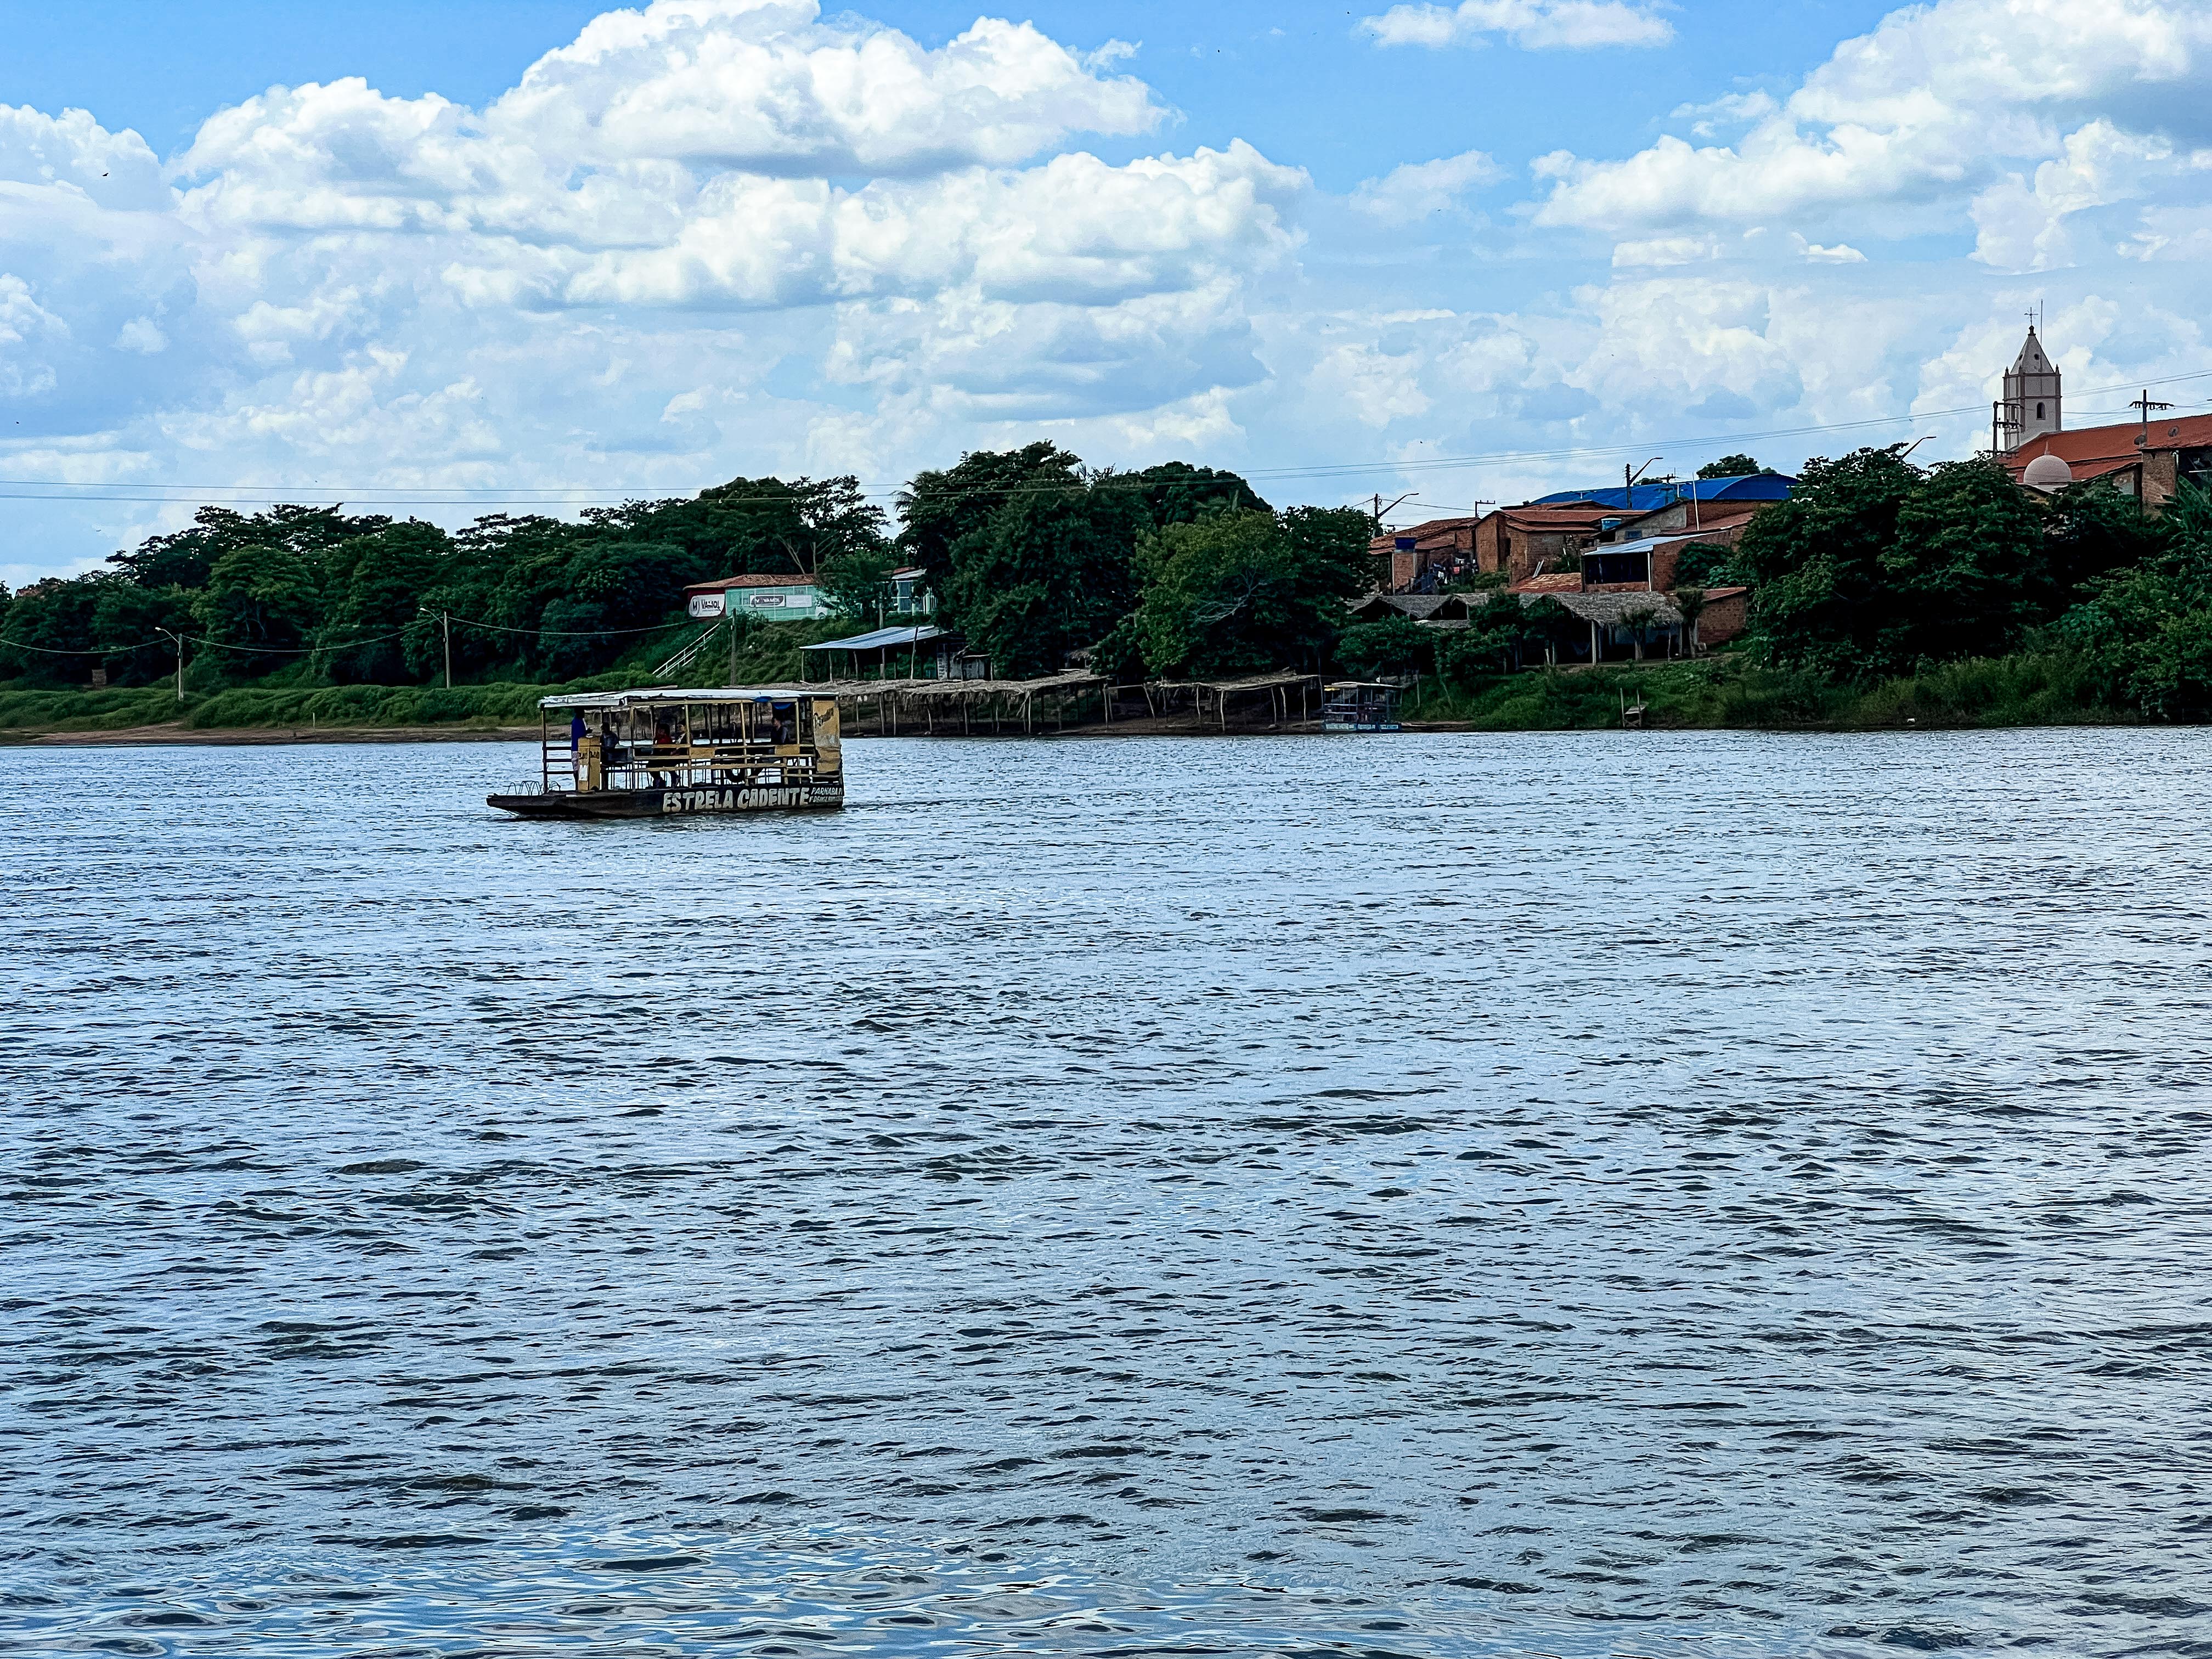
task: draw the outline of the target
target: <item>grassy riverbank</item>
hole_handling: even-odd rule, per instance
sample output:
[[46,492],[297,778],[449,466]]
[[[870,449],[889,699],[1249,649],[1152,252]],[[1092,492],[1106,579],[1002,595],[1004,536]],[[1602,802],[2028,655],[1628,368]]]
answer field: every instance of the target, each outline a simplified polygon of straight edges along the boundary
[[[1589,669],[1537,670],[1440,690],[1432,677],[1405,711],[1408,723],[1493,731],[1605,729],[1620,725],[1623,703],[1644,702],[1649,727],[1854,730],[2130,723],[2130,716],[2099,701],[2079,660],[2060,653],[1948,663],[1911,678],[1855,684],[1753,665],[1734,657]],[[190,697],[180,707],[169,686],[67,691],[0,688],[0,740],[179,727],[182,732],[260,732],[309,737],[406,731],[458,736],[538,726],[538,700],[552,690],[611,689],[633,681],[613,674],[559,687],[513,683],[446,689],[372,686],[231,689]]]
[[1408,720],[1498,731],[1599,729],[1619,726],[1624,704],[1644,703],[1647,727],[1870,730],[1907,727],[1982,727],[2132,723],[2134,718],[2100,700],[2081,663],[2069,654],[2051,653],[1966,660],[1936,666],[1913,677],[1857,684],[1756,665],[1735,657],[1562,671],[1533,671],[1437,692],[1431,681],[1407,709]]

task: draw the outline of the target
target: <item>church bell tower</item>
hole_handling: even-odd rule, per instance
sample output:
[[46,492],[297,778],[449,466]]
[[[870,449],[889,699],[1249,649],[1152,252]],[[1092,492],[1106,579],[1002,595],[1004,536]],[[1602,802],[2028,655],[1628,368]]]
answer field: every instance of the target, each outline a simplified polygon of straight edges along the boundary
[[2003,377],[2002,398],[1993,411],[1994,441],[1998,450],[2009,453],[2033,439],[2063,430],[2060,373],[2048,357],[2032,321],[2024,343],[2013,366]]

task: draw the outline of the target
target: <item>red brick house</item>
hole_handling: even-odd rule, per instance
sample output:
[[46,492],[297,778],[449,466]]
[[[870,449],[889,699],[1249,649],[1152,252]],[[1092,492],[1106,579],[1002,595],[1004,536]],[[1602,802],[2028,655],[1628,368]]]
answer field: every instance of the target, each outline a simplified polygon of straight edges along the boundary
[[1626,514],[1584,502],[1499,508],[1481,519],[1474,529],[1474,554],[1477,568],[1485,574],[1504,572],[1513,585],[1526,581],[1541,568],[1547,574],[1573,568],[1583,550],[1595,543],[1605,531],[1616,527]]
[[1385,532],[1370,542],[1370,553],[1389,562],[1385,592],[1408,592],[1448,581],[1474,569],[1474,530],[1480,520],[1474,516],[1427,520],[1406,530]]

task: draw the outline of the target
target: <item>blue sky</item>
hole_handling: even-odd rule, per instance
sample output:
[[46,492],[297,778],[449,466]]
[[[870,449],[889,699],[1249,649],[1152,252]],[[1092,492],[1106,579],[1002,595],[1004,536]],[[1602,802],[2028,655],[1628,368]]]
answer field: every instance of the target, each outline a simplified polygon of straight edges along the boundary
[[[1310,168],[1324,186],[1346,190],[1424,148],[1447,154],[1477,147],[1522,156],[1560,147],[1617,149],[1648,136],[1665,111],[1724,86],[1786,83],[1817,64],[1839,40],[1869,28],[1891,8],[1869,1],[1701,4],[1668,12],[1679,44],[1662,53],[1389,53],[1355,49],[1354,21],[1382,7],[1283,7],[1233,3],[1061,3],[999,9],[1079,47],[1117,39],[1139,46],[1132,66],[1179,112],[1178,142],[1219,145],[1236,137]],[[88,109],[107,125],[132,127],[162,155],[185,146],[207,115],[269,88],[358,76],[396,97],[433,92],[472,106],[496,98],[542,53],[565,44],[607,6],[587,0],[393,0],[298,4],[296,0],[77,0],[73,5],[0,5],[11,46],[0,68],[0,103]],[[988,9],[973,4],[878,4],[865,14],[933,46],[954,37]]]
[[458,523],[483,510],[566,510],[632,493],[684,493],[733,474],[854,472],[884,497],[917,467],[1043,435],[1108,465],[1176,457],[1244,469],[1279,502],[1413,494],[1400,520],[1616,475],[1623,458],[1685,471],[1731,447],[1789,467],[1809,454],[1933,432],[1925,453],[1969,453],[2027,305],[2041,302],[2081,422],[2148,379],[2186,407],[2212,397],[2204,318],[2212,231],[2212,10],[2193,0],[1937,0],[1927,6],[1510,0],[1320,8],[1094,3],[1004,9],[884,2],[836,13],[796,0],[665,0],[625,17],[565,1],[0,5],[0,474],[11,481],[0,581],[78,569],[214,500],[344,499]]

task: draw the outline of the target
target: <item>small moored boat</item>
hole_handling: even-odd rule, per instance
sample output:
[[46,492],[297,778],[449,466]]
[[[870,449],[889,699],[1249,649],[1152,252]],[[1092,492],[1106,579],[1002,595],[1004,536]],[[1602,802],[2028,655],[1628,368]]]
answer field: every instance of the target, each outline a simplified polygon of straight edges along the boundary
[[690,814],[832,808],[843,805],[843,781],[837,703],[803,688],[686,690],[661,688],[607,693],[558,695],[542,699],[541,780],[538,791],[489,795],[488,805],[520,816],[544,818],[637,818]]
[[1325,732],[1398,732],[1402,728],[1397,719],[1397,701],[1401,688],[1393,682],[1343,682],[1329,683],[1325,688],[1321,726]]

